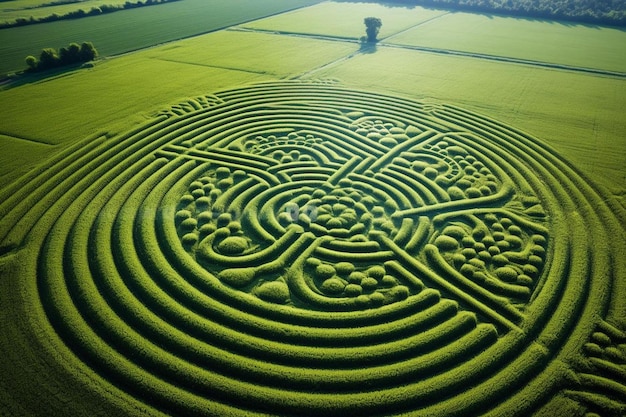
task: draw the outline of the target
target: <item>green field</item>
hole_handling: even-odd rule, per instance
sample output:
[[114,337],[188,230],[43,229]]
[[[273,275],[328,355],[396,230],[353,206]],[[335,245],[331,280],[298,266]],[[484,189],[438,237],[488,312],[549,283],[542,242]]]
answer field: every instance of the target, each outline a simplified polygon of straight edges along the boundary
[[626,73],[626,55],[616,50],[617,45],[626,45],[626,30],[615,28],[603,28],[581,25],[461,13],[451,13],[385,41],[397,44],[451,50],[505,57],[519,58],[534,61],[621,72]]
[[[29,111],[19,105],[5,106],[8,110],[0,116],[0,134],[56,143],[66,142],[68,130],[78,133],[71,140],[93,133],[95,124],[102,130],[120,131],[128,120],[139,121],[146,115],[158,110],[161,103],[170,103],[194,93],[227,86],[231,71],[247,71],[251,73],[234,75],[233,81],[251,81],[265,77],[292,78],[311,71],[311,77],[335,77],[350,85],[368,87],[413,96],[450,100],[496,116],[514,125],[523,122],[524,129],[548,142],[573,160],[591,176],[603,183],[623,202],[626,182],[622,167],[626,164],[625,123],[620,113],[624,105],[624,83],[620,80],[474,59],[379,47],[376,54],[357,54],[353,59],[341,60],[358,52],[358,45],[250,33],[224,32],[191,39],[99,64],[96,68],[67,77],[5,92],[3,99],[16,104],[30,99]],[[384,7],[361,4],[324,3],[304,9],[257,21],[243,26],[272,31],[320,34],[323,27],[327,36],[358,38],[362,30],[362,17],[369,11],[384,18],[381,38],[417,26],[385,41],[396,45],[409,44],[408,39],[417,39],[420,32],[442,34],[437,28],[450,19],[453,34],[458,27],[474,28],[465,51],[472,53],[485,53],[536,60],[554,51],[553,43],[545,42],[538,46],[536,34],[548,31],[564,45],[567,31],[580,36],[584,46],[602,44],[586,65],[580,64],[581,49],[563,47],[558,57],[550,62],[614,70],[607,59],[624,60],[618,52],[622,32],[612,29],[597,29],[580,26],[573,27],[509,18],[485,18],[479,15],[450,14],[419,8]],[[153,91],[148,107],[142,98],[126,101],[122,107],[116,102],[120,94],[126,94],[129,85],[139,85],[141,91]],[[486,24],[500,34],[512,20],[521,36],[494,36],[489,43],[485,43]],[[79,108],[93,115],[94,124],[85,124]],[[86,102],[67,100],[88,91]],[[349,25],[340,26],[351,15],[356,16]],[[321,22],[334,15],[327,28]],[[467,39],[461,36],[451,37],[449,45],[454,45],[454,39]],[[440,44],[426,43],[422,46],[441,48]],[[420,21],[437,18],[421,26]],[[189,74],[190,84],[181,74]],[[218,75],[219,69],[227,71],[224,75]],[[178,75],[172,78],[166,75],[174,72]],[[163,84],[161,78],[174,81]],[[337,65],[321,68],[336,61]]]
[[[0,416],[78,415],[323,416],[586,416],[626,414],[626,228],[626,81],[624,71],[621,30],[362,3],[299,1],[312,6],[253,21],[249,20],[298,6],[289,1],[233,1],[216,13],[219,1],[185,0],[102,16],[0,31],[0,42],[10,33],[13,52],[36,43],[45,32],[61,45],[83,39],[93,41],[103,56],[90,67],[29,77],[0,91],[0,326]],[[372,15],[384,20],[378,45],[362,45],[363,18]],[[162,44],[166,40],[198,33],[203,19],[209,33]],[[146,46],[151,47],[117,56],[110,54]],[[157,16],[163,27],[151,27]]]
[[[621,115],[626,102],[626,88],[624,80],[534,68],[524,66],[396,49],[380,49],[374,54],[367,54],[312,74],[319,77],[330,77],[346,80],[346,84],[411,96],[458,103],[467,108],[491,115],[514,126],[522,126],[525,131],[544,140],[575,163],[596,181],[604,183],[623,203],[626,189],[626,178],[624,171],[626,164],[626,120]],[[393,71],[388,70],[393,62]]]
[[348,5],[334,2],[325,2],[315,6],[247,23],[241,26],[253,29],[319,35],[354,39],[358,39],[364,35],[363,24],[363,19],[369,16],[379,17],[383,22],[378,39],[382,39],[448,13],[447,11],[417,7],[409,9],[402,7],[392,7],[385,5],[358,3]]
[[0,23],[8,22],[12,22],[19,18],[23,18],[28,19],[32,17],[36,19],[49,16],[53,14],[63,15],[73,11],[82,10],[87,12],[96,7],[104,5],[122,5],[128,0],[89,0],[68,4],[49,6],[45,6],[46,3],[51,3],[46,0],[15,0],[0,4]]
[[[113,134],[127,129],[172,104],[191,96],[206,94],[217,88],[223,88],[233,84],[288,77],[328,63],[356,50],[357,46],[312,39],[299,40],[268,34],[257,34],[223,31],[101,62],[93,68],[1,92],[0,102],[13,104],[3,106],[6,110],[0,114],[0,133],[8,136],[57,145],[66,145],[98,132]],[[0,168],[6,184],[18,174],[8,164]],[[33,160],[37,161],[37,154],[32,154]],[[89,123],[84,122],[89,116]]]
[[115,13],[72,20],[59,21],[25,27],[19,27],[0,30],[0,74],[23,70],[25,66],[24,60],[27,55],[37,55],[43,48],[52,47],[57,49],[70,43],[88,40],[94,43],[101,55],[113,55],[137,50],[170,41],[209,32],[214,30],[318,2],[320,0],[272,0],[260,2],[253,0],[235,0],[225,3],[219,0],[186,0],[157,6],[119,11]]
[[0,184],[6,185],[28,172],[34,163],[46,160],[55,149],[52,145],[44,143],[33,142],[8,136],[0,135],[0,163],[2,167],[0,174]]

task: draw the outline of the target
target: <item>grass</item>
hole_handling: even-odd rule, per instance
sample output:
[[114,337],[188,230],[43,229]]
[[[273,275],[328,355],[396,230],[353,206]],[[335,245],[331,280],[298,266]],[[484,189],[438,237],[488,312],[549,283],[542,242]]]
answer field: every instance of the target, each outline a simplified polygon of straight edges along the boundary
[[44,161],[49,157],[54,148],[48,144],[33,142],[0,134],[0,165],[3,169],[0,169],[0,184],[6,184],[26,173],[33,165]]
[[551,21],[535,20],[463,13],[452,13],[440,17],[426,24],[414,28],[385,41],[397,44],[451,50],[530,60],[586,68],[590,68],[621,72],[626,72],[626,57],[621,46],[626,45],[626,31],[623,29],[559,23]]
[[[0,246],[0,347],[0,407],[13,414],[82,415],[106,412],[123,415],[381,415],[409,413],[436,415],[507,415],[565,409],[581,414],[584,407],[624,414],[623,372],[607,380],[623,360],[626,333],[599,320],[624,321],[625,241],[611,237],[623,235],[625,213],[578,175],[577,167],[618,195],[625,195],[626,133],[624,79],[427,52],[383,44],[362,54],[354,41],[362,31],[362,16],[341,27],[352,11],[380,13],[399,26],[384,33],[389,43],[404,28],[428,28],[449,15],[427,22],[424,9],[337,4],[329,2],[249,26],[257,29],[292,32],[288,24],[334,40],[231,29],[97,62],[93,68],[70,71],[0,92]],[[9,182],[41,160],[42,164],[17,182]],[[596,394],[610,389],[614,400]]]
[[[119,398],[118,390],[143,402],[146,412],[249,415],[267,410],[281,414],[370,415],[394,410],[413,411],[425,406],[436,415],[477,409],[488,402],[494,413],[508,415],[521,404],[507,404],[505,390],[540,405],[545,387],[559,388],[565,371],[559,348],[576,329],[572,350],[585,339],[589,313],[608,299],[598,290],[612,275],[603,269],[611,251],[589,252],[618,224],[602,204],[591,205],[598,196],[538,143],[487,117],[442,105],[435,114],[430,104],[319,83],[272,82],[214,93],[219,105],[156,120],[121,135],[83,144],[57,164],[42,169],[3,203],[0,237],[4,249],[23,246],[41,249],[19,251],[21,275],[36,275],[38,280],[17,280],[28,299],[42,304],[31,314],[45,325],[39,334],[49,348],[62,352],[59,373],[74,373],[74,362],[89,364],[94,380],[93,389]],[[276,219],[294,204],[319,207],[317,215],[299,216],[289,224]],[[318,166],[293,163],[307,154],[331,170],[315,170],[320,179],[292,180]],[[511,265],[506,284],[492,281],[483,286],[474,281],[491,277],[502,264]],[[332,239],[332,231],[360,223],[353,240]],[[72,411],[82,405],[69,388],[55,386]],[[545,265],[558,279],[547,279],[527,267]],[[534,216],[537,204],[546,206],[552,217]],[[470,189],[489,183],[494,187],[473,194]],[[314,224],[327,228],[325,233],[315,234]],[[37,401],[27,407],[42,412]],[[343,137],[343,148],[332,141]]]
[[444,11],[419,7],[408,9],[404,7],[394,7],[386,5],[359,3],[353,4],[331,2],[322,3],[311,7],[259,20],[241,25],[247,28],[294,33],[299,33],[357,39],[365,35],[365,27],[363,21],[366,17],[373,16],[381,18],[383,24],[380,30],[379,39],[381,39],[420,24],[428,20],[448,13]]
[[[300,40],[268,34],[256,34],[226,31],[215,33],[144,51],[120,58],[100,62],[93,68],[65,74],[58,77],[0,92],[0,102],[5,109],[0,116],[0,133],[58,145],[66,145],[98,131],[115,133],[143,120],[171,103],[228,86],[267,79],[284,78],[341,57],[355,50],[356,46],[307,39]],[[17,172],[4,165],[1,171],[8,183],[11,178],[17,178]],[[90,123],[84,123],[87,116]]]
[[459,103],[463,107],[476,110],[529,132],[552,146],[562,155],[572,161],[588,175],[606,186],[625,204],[626,180],[623,169],[626,164],[626,121],[622,116],[622,110],[626,105],[626,85],[623,80],[474,59],[379,47],[376,53],[360,55],[352,59],[321,70],[311,76],[337,78],[350,85],[415,97],[432,98],[438,101]]
[[[3,92],[3,102],[24,104],[11,106],[2,116],[2,132],[10,135],[21,132],[25,137],[49,142],[57,145],[74,141],[98,130],[108,130],[113,122],[119,121],[118,129],[123,125],[128,126],[163,108],[161,99],[180,98],[187,92],[193,95],[198,89],[218,85],[228,85],[233,82],[247,82],[263,79],[263,75],[246,72],[229,71],[207,67],[198,67],[188,64],[147,59],[143,57],[130,57],[121,61],[115,60],[104,62],[94,68]],[[89,115],[90,124],[84,124],[85,115]],[[142,87],[132,90],[133,85]],[[81,96],[81,100],[74,99]]]
[[68,20],[30,26],[0,30],[0,74],[21,70],[25,68],[24,60],[26,56],[39,54],[42,49],[48,47],[58,48],[73,42],[92,41],[101,55],[119,54],[144,48],[171,41],[204,33],[284,11],[316,3],[320,0],[271,0],[267,1],[245,0],[233,0],[226,3],[219,0],[186,0],[156,6],[120,11],[115,13],[73,20]]
[[0,4],[0,22],[12,22],[19,18],[27,18],[34,17],[35,19],[49,16],[53,14],[65,15],[70,12],[76,11],[81,9],[87,12],[93,8],[103,5],[122,5],[128,0],[90,0],[67,4],[51,6],[41,6],[52,1],[42,0],[31,1],[27,0],[18,0]]
[[313,39],[298,39],[269,34],[255,34],[232,31],[223,31],[211,35],[189,39],[172,45],[146,52],[147,57],[157,60],[165,60],[193,65],[236,70],[268,75],[276,79],[289,77],[326,64],[334,61],[356,51],[357,47],[350,44],[337,43]]

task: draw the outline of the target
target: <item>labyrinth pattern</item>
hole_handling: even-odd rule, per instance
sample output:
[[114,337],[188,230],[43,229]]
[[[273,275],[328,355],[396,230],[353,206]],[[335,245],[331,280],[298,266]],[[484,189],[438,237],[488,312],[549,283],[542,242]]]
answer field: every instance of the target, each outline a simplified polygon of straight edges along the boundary
[[[625,277],[623,240],[624,226],[593,188],[572,167],[531,136],[496,121],[453,106],[348,89],[330,82],[284,82],[246,86],[187,101],[162,112],[146,124],[121,136],[92,138],[56,157],[50,165],[30,174],[30,181],[7,191],[0,209],[0,252],[35,246],[31,262],[36,273],[38,297],[56,340],[95,372],[98,378],[156,410],[173,415],[253,415],[336,416],[417,415],[421,416],[530,415],[561,394],[594,412],[623,412],[626,401],[623,332],[602,320],[611,303],[611,290],[619,276]],[[615,371],[607,381],[592,374],[606,366]],[[575,367],[586,357],[596,369]],[[603,349],[613,349],[612,363]],[[572,382],[574,371],[583,376]]]

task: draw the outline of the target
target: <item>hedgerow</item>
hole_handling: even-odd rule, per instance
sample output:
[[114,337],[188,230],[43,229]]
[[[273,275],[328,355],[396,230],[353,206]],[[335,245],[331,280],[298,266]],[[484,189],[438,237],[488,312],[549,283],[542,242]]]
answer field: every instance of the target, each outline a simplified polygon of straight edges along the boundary
[[[394,0],[386,3],[396,3],[449,9],[457,11],[463,11],[483,13],[492,13],[504,15],[555,20],[561,20],[586,23],[623,26],[626,22],[626,14],[622,3],[618,1],[597,2],[589,0],[569,0],[556,2],[545,0],[520,0],[513,2],[501,0],[492,0],[488,2],[476,0]],[[353,0],[337,0],[341,1],[355,1]]]
[[[29,18],[18,18],[11,22],[4,22],[0,23],[0,29],[4,29],[14,27],[23,26],[40,23],[54,22],[55,21],[82,18],[115,12],[120,10],[136,8],[140,7],[168,3],[180,0],[146,0],[144,1],[138,1],[134,2],[128,1],[123,4],[103,4],[97,7],[93,7],[87,11],[83,9],[78,9],[62,14],[54,13],[47,16],[36,18],[32,16]],[[53,5],[75,3],[75,1],[69,2],[65,2],[61,1],[48,4]]]

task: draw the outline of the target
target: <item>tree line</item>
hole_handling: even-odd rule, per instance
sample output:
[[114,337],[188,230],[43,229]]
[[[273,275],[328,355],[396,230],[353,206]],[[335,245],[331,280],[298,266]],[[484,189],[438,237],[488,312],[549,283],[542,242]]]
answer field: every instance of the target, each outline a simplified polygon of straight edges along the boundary
[[[38,18],[31,16],[28,18],[18,18],[13,21],[0,23],[0,29],[33,24],[51,22],[60,20],[73,19],[110,13],[121,10],[141,7],[178,1],[180,0],[149,0],[141,1],[142,0],[134,2],[127,1],[123,4],[103,4],[97,7],[93,7],[87,11],[82,9],[74,10],[64,14],[54,13],[50,15]],[[57,4],[64,4],[66,3],[60,2]],[[58,3],[51,3],[55,5]]]
[[28,67],[27,71],[33,72],[46,70],[60,67],[70,65],[88,62],[93,60],[97,57],[98,53],[94,46],[91,42],[83,42],[82,44],[72,43],[67,47],[63,47],[58,51],[53,48],[46,48],[42,50],[38,59],[32,55],[27,57],[25,61]]
[[[385,3],[407,4],[434,7],[464,11],[486,13],[556,20],[573,21],[583,23],[619,26],[626,26],[626,0],[398,0],[386,1],[374,1],[372,2]],[[342,1],[357,1],[355,0],[338,0]]]

